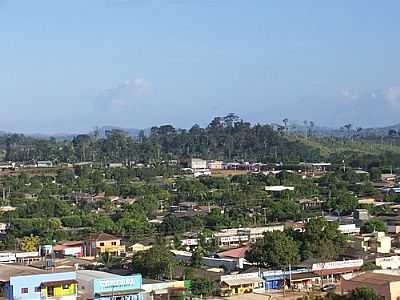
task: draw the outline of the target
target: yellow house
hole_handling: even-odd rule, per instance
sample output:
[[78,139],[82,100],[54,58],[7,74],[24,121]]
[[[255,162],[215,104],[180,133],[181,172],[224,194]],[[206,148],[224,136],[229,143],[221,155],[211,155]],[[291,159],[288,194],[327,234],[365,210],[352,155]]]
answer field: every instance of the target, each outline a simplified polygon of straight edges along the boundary
[[153,247],[153,246],[149,244],[143,243],[138,242],[128,247],[128,252],[134,254],[138,252],[145,251],[147,251]]
[[75,280],[66,280],[62,281],[54,281],[44,282],[40,285],[39,289],[40,289],[42,299],[61,299],[65,298],[66,299],[70,297],[76,296],[77,292],[77,283],[79,283]]
[[220,283],[220,290],[221,296],[228,296],[241,294],[252,293],[254,289],[258,289],[263,287],[264,280],[256,274],[248,273],[250,274],[245,274],[231,275],[221,276]]
[[123,253],[125,253],[125,246],[121,244],[121,239],[115,236],[105,233],[100,233],[91,235],[87,238],[86,245],[86,256],[97,256],[103,253],[109,253],[115,256],[119,256]]

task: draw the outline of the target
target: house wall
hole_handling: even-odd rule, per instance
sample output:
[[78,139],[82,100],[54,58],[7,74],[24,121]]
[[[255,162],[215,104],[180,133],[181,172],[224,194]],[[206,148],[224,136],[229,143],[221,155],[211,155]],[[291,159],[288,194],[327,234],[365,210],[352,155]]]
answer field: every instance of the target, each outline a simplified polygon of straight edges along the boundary
[[390,257],[386,257],[378,258],[377,257],[375,262],[377,266],[379,266],[383,269],[399,269],[400,267],[400,256],[392,256]]
[[[76,272],[64,272],[62,273],[54,273],[42,274],[26,276],[19,276],[11,277],[9,285],[7,291],[8,299],[25,299],[27,300],[40,299],[41,293],[40,291],[35,289],[38,287],[44,282],[54,281],[69,280],[76,280]],[[28,293],[21,293],[23,288],[28,288]]]
[[395,234],[400,233],[400,225],[389,225],[387,226],[388,230],[388,234],[389,233]]
[[[142,276],[139,274],[131,276],[121,276],[121,278],[100,279],[93,279],[93,289],[94,297],[97,293],[114,292],[119,292],[137,289],[142,289]],[[143,299],[143,293],[140,293],[134,297],[138,300]]]
[[68,247],[63,250],[63,255],[70,256],[80,257],[83,256],[83,247],[81,246],[77,246],[75,247]]
[[[89,256],[93,256],[101,254],[99,253],[111,252],[115,252],[120,253],[125,251],[125,247],[120,245],[120,239],[114,239],[116,240],[98,241],[87,241],[90,243],[88,248],[87,246],[87,251],[86,255]],[[115,245],[112,244],[115,243]]]
[[61,286],[54,287],[54,289],[53,296],[49,296],[48,293],[48,289],[46,288],[42,289],[42,293],[43,297],[52,298],[63,299],[68,297],[69,298],[76,299],[77,285],[78,284],[70,284],[67,289]]
[[400,293],[400,282],[391,282],[390,285],[390,294],[391,300],[395,300],[399,299]]
[[190,168],[195,169],[206,169],[207,167],[207,161],[206,161],[202,159],[192,159],[190,162]]
[[[208,267],[223,267],[229,271],[235,270],[235,269],[239,268],[243,268],[243,260],[241,259],[231,259],[225,258],[221,259],[217,258],[202,257],[202,264]],[[182,262],[189,263],[191,262],[192,258],[191,252],[186,254],[188,255],[176,253],[174,254],[177,260]]]
[[384,237],[378,237],[377,242],[378,242],[377,251],[379,253],[390,253],[391,247],[391,238],[387,236],[382,236]]

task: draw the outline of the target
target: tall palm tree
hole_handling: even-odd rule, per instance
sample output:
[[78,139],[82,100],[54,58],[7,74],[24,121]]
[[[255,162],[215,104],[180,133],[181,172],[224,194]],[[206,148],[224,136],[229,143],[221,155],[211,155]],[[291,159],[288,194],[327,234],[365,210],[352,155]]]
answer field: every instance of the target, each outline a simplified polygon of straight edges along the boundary
[[288,118],[284,118],[286,119],[283,119],[284,126],[286,133],[288,130],[288,122],[289,122]]
[[118,260],[109,252],[103,252],[105,253],[101,253],[99,257],[97,258],[97,262],[102,265],[105,269],[110,269],[118,263]]

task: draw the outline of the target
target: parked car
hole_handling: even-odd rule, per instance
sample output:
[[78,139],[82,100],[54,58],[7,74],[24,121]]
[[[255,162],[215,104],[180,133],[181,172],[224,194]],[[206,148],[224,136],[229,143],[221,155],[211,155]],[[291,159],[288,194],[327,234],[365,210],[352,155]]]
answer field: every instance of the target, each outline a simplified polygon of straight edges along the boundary
[[327,285],[323,287],[322,288],[321,290],[325,292],[327,292],[332,291],[336,289],[336,285],[334,284],[330,284],[328,285]]

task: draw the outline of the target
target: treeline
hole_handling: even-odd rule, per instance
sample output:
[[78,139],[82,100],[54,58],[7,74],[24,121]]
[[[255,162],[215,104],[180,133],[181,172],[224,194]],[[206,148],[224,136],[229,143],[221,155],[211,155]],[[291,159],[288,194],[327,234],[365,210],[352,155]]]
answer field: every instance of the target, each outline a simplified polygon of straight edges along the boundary
[[189,129],[177,129],[170,125],[165,125],[158,127],[153,127],[148,135],[141,131],[137,137],[130,137],[122,130],[113,130],[106,132],[105,138],[101,137],[97,131],[87,134],[78,135],[71,141],[58,141],[54,139],[36,139],[16,134],[0,137],[0,146],[5,152],[5,160],[15,161],[48,160],[63,162],[96,161],[100,162],[149,161],[157,161],[190,157],[200,157],[206,159],[237,160],[241,159],[252,161],[269,162],[290,161],[294,162],[301,161],[315,161],[321,158],[319,151],[303,144],[286,138],[283,131],[274,131],[271,126],[258,124],[254,125],[244,121],[234,114],[230,114],[226,116],[214,118],[207,127],[203,128],[196,124]]
[[303,161],[319,161],[324,160],[340,166],[344,160],[350,167],[360,167],[368,170],[373,167],[387,168],[392,167],[400,167],[400,148],[394,143],[389,144],[377,143],[360,136],[357,140],[321,137],[310,135],[303,137],[284,129],[288,127],[280,126],[274,129],[271,125],[252,124],[243,120],[235,114],[230,114],[224,117],[216,117],[204,128],[196,124],[189,129],[178,129],[170,125],[152,127],[148,133],[141,131],[138,135],[133,137],[121,130],[115,129],[108,131],[103,136],[97,129],[88,134],[78,135],[71,140],[39,139],[16,134],[0,136],[0,160],[13,161],[26,161],[51,160],[55,162],[71,162],[94,161],[100,163],[138,161],[156,163],[169,160],[195,157],[228,161],[239,160],[254,161],[268,163],[284,162],[285,164]]

